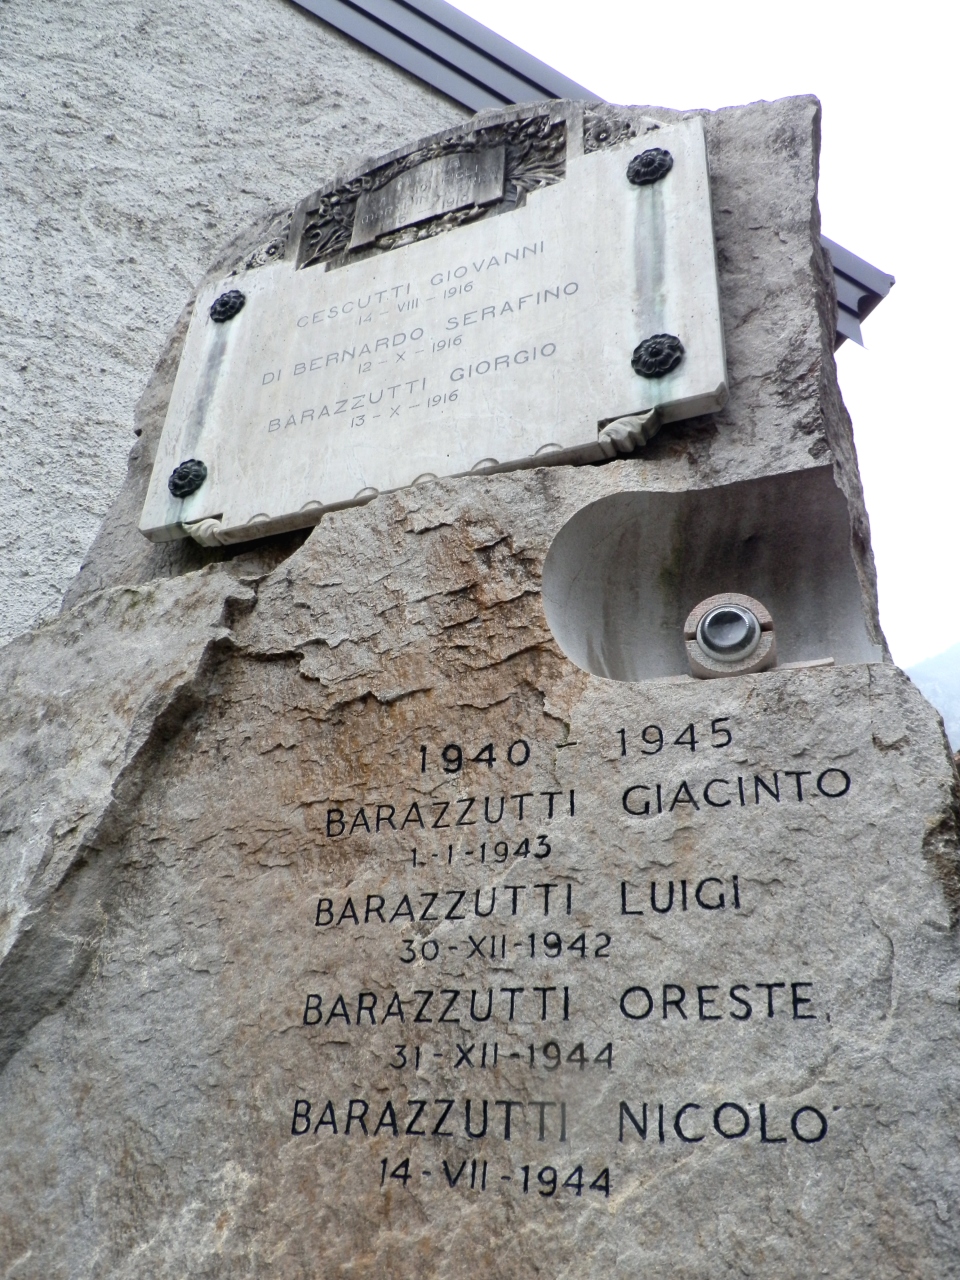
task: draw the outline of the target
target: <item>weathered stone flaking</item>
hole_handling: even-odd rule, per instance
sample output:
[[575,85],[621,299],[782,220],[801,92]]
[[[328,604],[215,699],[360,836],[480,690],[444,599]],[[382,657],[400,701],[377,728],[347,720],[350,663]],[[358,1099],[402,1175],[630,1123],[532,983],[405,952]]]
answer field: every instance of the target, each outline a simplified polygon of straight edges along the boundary
[[225,623],[233,606],[253,595],[222,573],[207,571],[177,580],[106,591],[90,598],[57,622],[21,637],[3,650],[5,696],[0,741],[0,770],[5,781],[1,813],[6,845],[0,914],[5,976],[0,1024],[0,1060],[17,1049],[24,1028],[60,1004],[87,963],[105,920],[100,896],[111,876],[97,856],[113,831],[128,829],[127,810],[150,774],[150,762],[196,702],[198,683],[212,655],[231,635]]
[[[929,1276],[951,1275],[958,1243],[958,878],[954,770],[937,715],[891,663],[788,668],[729,680],[620,683],[586,673],[562,655],[542,611],[542,565],[556,533],[584,505],[630,489],[703,487],[830,460],[849,499],[866,616],[875,620],[868,538],[849,433],[830,357],[831,302],[815,243],[815,107],[804,99],[709,118],[732,387],[724,416],[668,429],[635,457],[598,467],[549,469],[429,484],[328,516],[308,537],[186,571],[130,553],[132,499],[102,532],[94,583],[57,619],[0,651],[4,704],[2,839],[0,1262],[13,1277],[493,1277]],[[738,193],[760,205],[762,156],[772,174],[782,159],[783,209],[750,231]],[[728,174],[753,147],[756,185]],[[463,747],[463,768],[444,773],[447,745]],[[404,1015],[384,1020],[396,992]]]

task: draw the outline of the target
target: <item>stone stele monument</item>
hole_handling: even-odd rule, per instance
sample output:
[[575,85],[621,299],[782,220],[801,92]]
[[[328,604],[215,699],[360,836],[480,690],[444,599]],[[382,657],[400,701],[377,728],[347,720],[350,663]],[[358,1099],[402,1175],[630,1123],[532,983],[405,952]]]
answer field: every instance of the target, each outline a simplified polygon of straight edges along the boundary
[[552,102],[491,112],[349,172],[232,244],[203,284],[144,392],[128,479],[59,618],[8,645],[3,660],[0,1275],[75,1280],[98,1277],[443,1278],[945,1277],[960,1274],[957,782],[938,716],[890,660],[878,623],[874,567],[851,430],[835,381],[833,276],[819,246],[817,102],[797,98],[706,114]]

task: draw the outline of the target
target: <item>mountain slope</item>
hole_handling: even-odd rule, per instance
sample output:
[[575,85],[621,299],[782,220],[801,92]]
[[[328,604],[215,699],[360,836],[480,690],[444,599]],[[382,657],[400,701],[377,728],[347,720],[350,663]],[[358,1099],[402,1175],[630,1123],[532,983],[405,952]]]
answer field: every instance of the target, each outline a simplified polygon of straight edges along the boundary
[[960,746],[960,643],[945,651],[907,669],[907,673],[928,700],[935,706],[942,716],[951,746],[956,751]]

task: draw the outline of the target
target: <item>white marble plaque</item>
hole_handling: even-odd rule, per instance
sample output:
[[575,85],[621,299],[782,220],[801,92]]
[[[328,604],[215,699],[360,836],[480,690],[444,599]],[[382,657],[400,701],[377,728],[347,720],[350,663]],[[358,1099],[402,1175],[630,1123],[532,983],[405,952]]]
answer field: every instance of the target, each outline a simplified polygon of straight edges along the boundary
[[[609,421],[659,406],[664,422],[716,410],[725,398],[725,370],[705,148],[701,122],[691,118],[615,148],[568,159],[566,179],[529,194],[524,207],[331,270],[283,263],[222,281],[201,293],[186,341],[141,521],[141,532],[158,542],[184,536],[184,525],[209,519],[219,541],[234,542],[316,522],[324,509],[346,505],[429,478],[497,468],[600,459],[599,432]],[[659,379],[635,374],[630,358],[639,342],[659,332],[679,336],[685,353],[676,370]],[[664,180],[636,187],[625,178],[630,157],[652,145],[669,149],[675,164]],[[197,492],[179,501],[169,493],[167,480],[176,466],[190,457],[203,460],[209,475]],[[236,287],[247,296],[243,311],[223,325],[210,320],[209,306],[220,293]]]

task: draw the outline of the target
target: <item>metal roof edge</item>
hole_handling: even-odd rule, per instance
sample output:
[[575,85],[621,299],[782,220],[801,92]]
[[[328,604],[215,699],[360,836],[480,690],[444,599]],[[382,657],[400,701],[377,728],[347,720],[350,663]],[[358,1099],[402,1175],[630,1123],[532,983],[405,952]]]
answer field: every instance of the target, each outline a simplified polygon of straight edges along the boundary
[[822,234],[821,243],[828,254],[835,270],[867,288],[881,299],[887,296],[895,281],[895,277],[877,268]]
[[471,110],[512,103],[554,98],[597,99],[592,93],[441,0],[291,0],[294,4],[362,43]]
[[411,8],[416,9],[439,25],[453,32],[505,66],[514,70],[532,84],[539,84],[547,91],[546,96],[576,100],[596,100],[598,96],[541,61],[454,7],[445,0],[398,0]]

